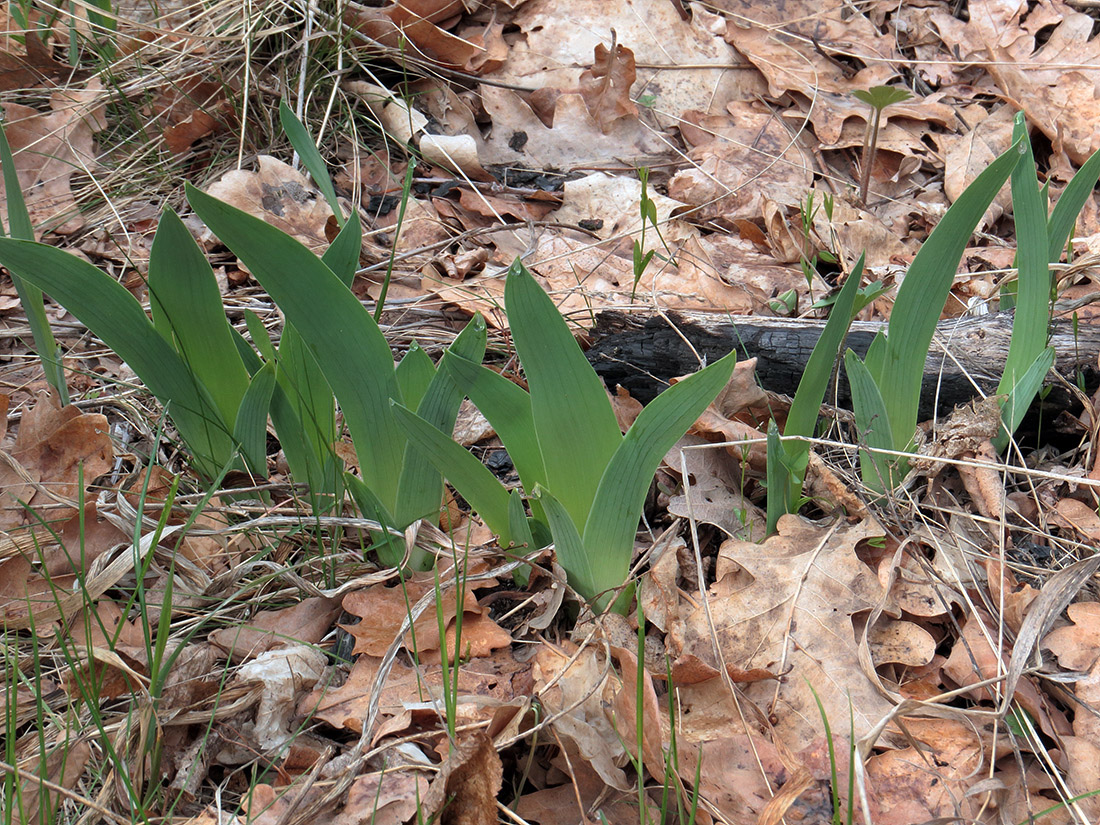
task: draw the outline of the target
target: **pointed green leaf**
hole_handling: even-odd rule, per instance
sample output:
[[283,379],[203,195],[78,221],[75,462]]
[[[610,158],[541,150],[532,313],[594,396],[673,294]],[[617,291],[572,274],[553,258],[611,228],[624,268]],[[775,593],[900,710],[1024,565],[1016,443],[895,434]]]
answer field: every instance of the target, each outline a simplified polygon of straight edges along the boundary
[[150,304],[154,326],[173,347],[199,380],[208,389],[225,421],[233,421],[249,383],[249,375],[237,353],[214,272],[195,240],[174,211],[165,208],[155,235],[150,255],[148,280]]
[[264,360],[259,357],[257,353],[238,330],[230,326],[231,335],[235,349],[249,375],[254,375],[256,371],[263,366]]
[[276,361],[276,352],[269,333],[258,316],[254,311],[246,309],[244,313],[247,328],[254,345],[266,361]]
[[18,178],[13,157],[4,127],[0,124],[0,165],[2,165],[8,224],[11,238],[34,241],[33,227]]
[[588,569],[597,592],[617,587],[625,581],[633,552],[634,542],[646,495],[659,463],[728,382],[736,363],[736,351],[680,381],[659,395],[643,409],[624,437],[602,476],[583,535],[584,546],[593,549],[593,556],[588,563]]
[[[512,551],[520,555],[529,556],[539,549],[536,545],[524,506],[522,495],[518,489],[513,489],[509,499],[509,525],[511,536]],[[513,572],[513,579],[521,586],[526,586],[530,577],[530,567],[522,565]]]
[[411,445],[415,446],[468,502],[481,518],[498,536],[505,547],[511,543],[508,492],[489,470],[471,453],[427,421],[395,402],[393,406],[395,419],[405,430]]
[[525,489],[533,490],[536,484],[546,485],[545,470],[537,439],[529,394],[500,374],[471,360],[462,358],[453,352],[447,352],[441,362],[441,369],[450,372],[458,385],[478,409],[489,421],[500,438],[519,475]]
[[347,286],[351,288],[359,265],[362,242],[362,228],[356,213],[342,228],[323,255],[322,260],[340,279]]
[[[554,541],[556,556],[561,567],[566,570],[569,583],[583,599],[591,601],[600,593],[609,587],[614,587],[622,583],[622,578],[613,584],[602,584],[592,566],[592,560],[568,512],[560,502],[548,491],[541,487],[536,487],[532,494],[533,498],[541,503],[547,515]],[[594,609],[600,610],[611,597],[606,593],[600,600],[600,605]]]
[[885,403],[896,449],[906,450],[915,432],[923,369],[933,335],[965,247],[982,216],[1019,161],[1024,148],[1018,141],[987,167],[966,189],[949,209],[916,255],[900,288],[889,320],[885,353],[881,364],[873,364],[869,353],[867,366],[878,383],[878,388]]
[[[857,295],[862,274],[865,255],[861,255],[837,297],[825,327],[808,360],[789,411],[784,430],[785,435],[813,436],[822,403],[842,345],[852,322],[854,301]],[[787,450],[810,449],[807,444],[788,446]]]
[[[337,478],[342,474],[342,468],[332,468],[332,472],[325,473],[326,456],[315,450],[310,438],[295,411],[295,406],[276,380],[270,403],[270,416],[292,477],[295,482],[308,484],[312,499],[321,494],[335,494]],[[327,506],[316,507],[319,512],[323,512]]]
[[603,384],[589,363],[553,302],[518,259],[508,271],[505,290],[505,302],[511,329],[530,391],[532,413],[546,474],[548,488],[553,491],[577,525],[584,525],[605,468],[623,439]]
[[279,107],[280,122],[285,133],[312,178],[314,183],[325,197],[340,225],[344,225],[345,220],[341,212],[337,197],[327,167],[307,129],[285,102],[281,99]]
[[375,542],[372,547],[378,554],[383,563],[389,567],[397,567],[404,561],[405,553],[404,543],[397,537],[388,532],[395,526],[392,515],[375,493],[360,477],[347,473],[344,477],[345,483],[362,515],[379,523],[387,531],[371,535]]
[[[440,505],[443,489],[441,473],[428,461],[422,452],[407,445],[398,490],[398,501],[395,514],[401,523],[406,520],[410,523],[437,510]],[[405,394],[405,405],[411,409],[414,404],[418,416],[445,434],[453,433],[458,411],[464,395],[450,373],[442,369],[435,369],[425,353],[424,357],[433,370],[427,387],[414,398]],[[461,331],[449,349],[457,357],[479,362],[483,359],[487,341],[487,331],[484,319],[479,313]]]
[[[865,365],[851,349],[845,354],[845,368],[851,389],[858,437],[873,449],[895,450],[894,441],[885,403],[873,378]],[[893,487],[904,473],[893,467],[895,460],[892,456],[861,450],[860,455],[862,477],[865,484],[875,492],[882,492]]]
[[864,361],[869,371],[876,381],[881,381],[881,377],[886,364],[887,348],[888,350],[886,338],[883,332],[879,331],[875,335],[871,343],[868,348]]
[[277,376],[278,382],[302,426],[314,454],[322,465],[331,452],[337,436],[336,426],[334,394],[313,352],[306,344],[293,326],[288,323],[284,328],[277,356]]
[[389,399],[399,397],[390,349],[377,325],[357,299],[330,269],[305,247],[279,230],[188,185],[188,199],[200,218],[240,258],[281,309],[313,353],[340,403],[344,418],[356,446],[363,480],[391,514],[396,503],[397,487],[405,443],[389,409]]
[[396,377],[402,400],[409,408],[415,410],[419,405],[436,373],[436,369],[430,358],[417,342],[413,341],[406,354],[396,367]]
[[1020,375],[1014,374],[1007,400],[1002,408],[1002,427],[998,435],[993,441],[994,448],[1000,453],[1007,445],[1010,434],[1014,433],[1026,414],[1035,396],[1039,391],[1046,376],[1053,365],[1055,358],[1055,348],[1049,347],[1038,355],[1035,361]]
[[221,418],[209,394],[194,377],[177,354],[155,329],[136,299],[116,281],[89,263],[56,248],[28,241],[0,239],[0,263],[50,295],[100,338],[131,367],[151,391],[168,409],[205,475],[215,477],[236,451],[229,424]]
[[268,362],[254,375],[240,404],[234,427],[234,435],[251,472],[264,478],[267,474],[266,441],[268,416],[271,404],[271,399],[275,384],[275,365]]
[[998,394],[1006,394],[1011,391],[1016,377],[1022,375],[1046,348],[1048,336],[1051,285],[1047,244],[1047,220],[1038,182],[1035,163],[1022,111],[1016,115],[1013,137],[1024,147],[1024,154],[1012,173],[1012,189],[1013,211],[1017,240],[1016,262],[1018,270],[1018,284],[1012,333],[1005,369],[998,387]]
[[767,435],[766,474],[767,497],[766,506],[766,532],[769,536],[775,533],[778,520],[782,515],[794,511],[794,503],[788,493],[793,484],[789,468],[784,460],[785,450],[775,419],[769,419]]
[[1059,261],[1085,203],[1091,195],[1100,177],[1100,151],[1094,153],[1080,168],[1060,195],[1050,215],[1048,226],[1048,242],[1047,255],[1050,262]]
[[[47,382],[57,390],[62,406],[69,404],[69,396],[64,377],[61,352],[54,338],[45,309],[41,290],[26,282],[18,273],[12,271],[12,280],[31,329],[35,347],[41,361]],[[34,242],[33,227],[20,186],[12,154],[2,125],[0,125],[0,165],[2,165],[8,224],[12,238]],[[4,236],[3,229],[0,223],[0,237]]]

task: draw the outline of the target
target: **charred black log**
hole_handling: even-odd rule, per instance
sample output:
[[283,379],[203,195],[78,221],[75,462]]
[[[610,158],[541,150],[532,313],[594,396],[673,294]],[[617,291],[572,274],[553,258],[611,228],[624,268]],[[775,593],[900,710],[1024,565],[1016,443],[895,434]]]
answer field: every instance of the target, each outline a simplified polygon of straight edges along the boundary
[[[600,313],[587,357],[610,388],[620,384],[645,403],[666,387],[669,379],[699,369],[697,354],[710,362],[736,348],[743,358],[756,357],[759,381],[766,390],[793,395],[825,322],[749,316],[719,316],[700,313],[667,313],[667,317],[626,315],[615,311]],[[978,395],[975,385],[987,394],[995,391],[1006,360],[1012,328],[1012,314],[1008,312],[940,322],[925,368],[920,418],[929,418],[936,407],[942,413]],[[1072,381],[1081,370],[1090,395],[1100,381],[1096,363],[1100,345],[1100,324],[1081,323],[1075,335],[1071,321],[1054,321],[1050,340],[1057,353],[1055,369]],[[886,327],[882,322],[855,322],[844,345],[864,356],[875,334]],[[1056,384],[1051,402],[1064,406],[1070,403],[1069,393]],[[840,369],[838,397],[842,406],[850,403],[850,394]]]

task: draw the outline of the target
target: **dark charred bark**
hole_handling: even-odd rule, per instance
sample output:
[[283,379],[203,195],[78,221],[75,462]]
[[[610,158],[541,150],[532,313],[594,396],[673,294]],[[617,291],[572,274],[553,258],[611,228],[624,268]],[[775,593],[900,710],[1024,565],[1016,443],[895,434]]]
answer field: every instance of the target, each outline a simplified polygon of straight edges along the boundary
[[[636,398],[646,403],[667,386],[668,379],[695,371],[700,367],[695,353],[711,362],[736,348],[742,358],[757,357],[757,373],[762,388],[793,396],[814,345],[824,326],[824,321],[682,313],[659,316],[628,316],[614,311],[599,314],[588,358],[610,387],[621,384]],[[1006,359],[1012,328],[1012,313],[994,313],[988,315],[940,322],[925,367],[920,418],[930,418],[936,405],[942,413],[978,395],[975,384],[988,394],[996,391]],[[1054,321],[1051,330],[1051,344],[1057,352],[1055,370],[1072,381],[1081,369],[1090,394],[1100,381],[1096,363],[1100,345],[1100,325],[1081,323],[1075,336],[1071,321]],[[883,323],[855,322],[844,345],[863,355]],[[1050,402],[1064,407],[1070,403],[1069,393],[1056,383]],[[851,400],[841,368],[838,399],[846,407]]]

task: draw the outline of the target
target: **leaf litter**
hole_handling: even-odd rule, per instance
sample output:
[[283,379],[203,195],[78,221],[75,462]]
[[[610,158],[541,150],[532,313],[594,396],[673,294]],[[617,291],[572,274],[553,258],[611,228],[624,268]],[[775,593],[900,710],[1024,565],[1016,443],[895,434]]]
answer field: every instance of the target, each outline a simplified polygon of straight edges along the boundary
[[[459,599],[451,556],[468,548],[427,523],[413,540],[442,550],[435,572],[403,582],[362,555],[363,523],[307,514],[275,454],[263,496],[226,490],[205,501],[148,398],[113,382],[133,375],[52,305],[81,407],[60,409],[25,362],[27,329],[9,284],[0,305],[11,430],[3,444],[0,579],[9,687],[2,700],[16,732],[2,769],[33,816],[39,804],[133,822],[133,800],[88,769],[104,722],[130,731],[111,746],[165,821],[212,822],[496,822],[503,804],[526,822],[639,822],[639,771],[652,806],[695,804],[697,822],[829,822],[854,769],[857,818],[898,825],[946,818],[1015,823],[1048,810],[1039,822],[1095,822],[1100,788],[1100,603],[1089,574],[1068,593],[1055,592],[1097,540],[1095,389],[1017,464],[998,462],[980,425],[934,422],[917,483],[886,504],[869,501],[831,430],[811,456],[812,503],[762,543],[763,422],[785,407],[739,374],[660,468],[638,544],[643,656],[636,621],[567,621],[563,580],[547,555],[526,591],[516,586],[491,538],[457,502],[451,515],[478,537]],[[71,20],[10,18],[0,50],[6,129],[37,236],[105,265],[140,297],[155,216],[189,179],[323,252],[335,231],[331,209],[265,119],[287,89],[321,141],[345,209],[358,208],[367,228],[356,293],[375,301],[397,244],[384,327],[396,351],[416,339],[437,351],[454,336],[454,319],[484,311],[504,352],[503,269],[520,254],[583,337],[604,308],[812,317],[833,276],[801,265],[823,251],[845,263],[867,250],[869,273],[893,285],[949,204],[1010,141],[1013,111],[1024,108],[1054,196],[1096,146],[1094,13],[1060,1],[947,3],[717,2],[422,1],[350,7],[343,19],[288,12],[261,36],[268,47],[302,26],[325,26],[344,72],[311,88],[228,45],[223,33],[245,31],[237,12],[119,4],[114,34],[89,12]],[[995,296],[1014,248],[1004,195],[988,211],[944,314],[957,317]],[[889,82],[916,94],[884,112],[867,205],[854,197],[868,110],[850,92]],[[249,308],[277,330],[277,312],[239,264],[192,218],[189,225],[225,269],[224,300],[234,322]],[[630,264],[643,192],[656,202],[660,234],[646,227],[653,262],[639,277]],[[1076,249],[1100,249],[1100,202],[1093,195],[1075,229]],[[1096,293],[1094,270],[1076,266],[1059,283],[1065,299]],[[487,456],[500,448],[484,426],[466,440]],[[119,185],[137,167],[157,171],[147,189]],[[89,79],[116,47],[113,86]],[[325,59],[296,40],[283,42],[308,65]],[[870,320],[889,317],[889,293],[863,311]],[[131,596],[140,590],[156,615],[141,616]],[[646,193],[635,169],[651,169]]]

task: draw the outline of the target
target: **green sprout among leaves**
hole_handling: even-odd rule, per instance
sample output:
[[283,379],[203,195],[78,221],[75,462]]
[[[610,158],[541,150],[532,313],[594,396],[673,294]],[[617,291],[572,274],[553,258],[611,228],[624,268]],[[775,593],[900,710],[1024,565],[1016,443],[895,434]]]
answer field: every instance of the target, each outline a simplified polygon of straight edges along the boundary
[[877,151],[877,142],[881,123],[882,113],[888,106],[908,100],[913,96],[909,91],[889,86],[876,86],[866,90],[857,90],[852,93],[855,97],[872,108],[872,115],[867,128],[861,154],[860,205],[866,205],[871,172]]

